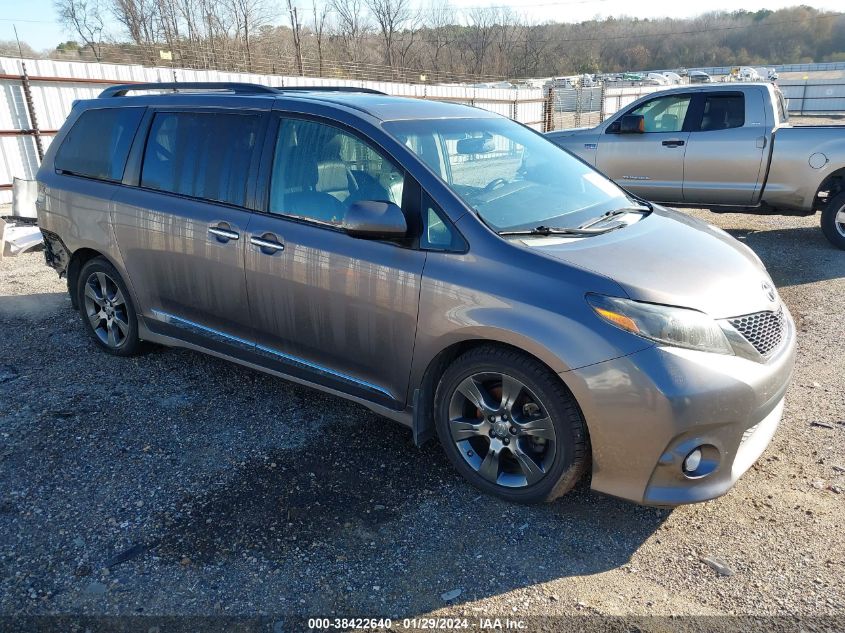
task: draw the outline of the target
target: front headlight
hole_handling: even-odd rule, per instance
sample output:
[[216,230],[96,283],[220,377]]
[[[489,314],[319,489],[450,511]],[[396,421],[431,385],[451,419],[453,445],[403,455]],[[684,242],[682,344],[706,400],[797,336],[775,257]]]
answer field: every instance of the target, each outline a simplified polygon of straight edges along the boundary
[[586,298],[596,314],[613,325],[636,335],[665,345],[723,354],[734,354],[733,350],[724,333],[714,319],[701,312],[694,310],[640,302],[620,298],[594,294],[588,294]]

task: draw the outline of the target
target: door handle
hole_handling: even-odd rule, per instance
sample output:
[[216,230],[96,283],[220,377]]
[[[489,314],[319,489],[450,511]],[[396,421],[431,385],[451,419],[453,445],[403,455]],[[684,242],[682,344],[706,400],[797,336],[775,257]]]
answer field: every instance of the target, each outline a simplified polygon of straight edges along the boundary
[[225,241],[232,240],[238,240],[240,235],[236,232],[229,229],[223,228],[219,226],[213,226],[208,229],[209,233]]
[[266,249],[274,253],[284,250],[284,245],[276,241],[269,240],[253,236],[250,239],[250,243],[257,246],[261,249]]
[[662,141],[662,145],[666,147],[677,147],[686,145],[684,140],[665,140],[667,141]]

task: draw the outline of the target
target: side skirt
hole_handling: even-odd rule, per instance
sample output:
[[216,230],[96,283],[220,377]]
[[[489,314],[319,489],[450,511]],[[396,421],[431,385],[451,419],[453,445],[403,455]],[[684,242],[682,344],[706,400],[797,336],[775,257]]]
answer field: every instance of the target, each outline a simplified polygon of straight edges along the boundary
[[356,402],[379,414],[411,427],[413,418],[412,408],[406,407],[379,387],[297,358],[206,327],[176,316],[154,311],[155,319],[144,318],[147,333],[143,338],[152,342],[173,347],[181,347],[209,354],[241,365]]

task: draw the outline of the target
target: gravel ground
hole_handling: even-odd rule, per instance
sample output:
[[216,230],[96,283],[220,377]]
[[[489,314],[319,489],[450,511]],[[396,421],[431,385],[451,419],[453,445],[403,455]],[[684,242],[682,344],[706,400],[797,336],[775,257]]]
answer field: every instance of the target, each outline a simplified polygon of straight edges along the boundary
[[[98,352],[87,338],[60,281],[38,253],[0,261],[0,614],[298,614],[308,616],[530,615],[565,614],[642,615],[663,614],[845,615],[845,379],[841,316],[845,311],[845,254],[830,247],[818,230],[818,218],[760,217],[690,211],[748,243],[766,263],[800,329],[798,363],[783,422],[770,448],[729,494],[718,500],[668,511],[645,508],[590,492],[585,486],[547,507],[521,507],[479,495],[450,469],[437,445],[415,449],[408,431],[353,404],[193,352],[159,348],[127,361]],[[720,559],[729,575],[719,574],[704,558]]]

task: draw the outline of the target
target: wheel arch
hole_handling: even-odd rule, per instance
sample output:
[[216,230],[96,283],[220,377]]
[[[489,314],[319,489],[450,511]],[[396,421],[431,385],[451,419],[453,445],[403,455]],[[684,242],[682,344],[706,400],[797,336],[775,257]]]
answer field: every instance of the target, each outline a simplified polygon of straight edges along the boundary
[[[482,347],[490,347],[518,352],[538,362],[560,381],[563,386],[572,394],[572,391],[557,371],[541,358],[523,348],[500,340],[485,338],[468,338],[450,344],[438,352],[429,362],[424,370],[420,381],[414,386],[413,399],[413,416],[412,427],[414,441],[419,447],[434,436],[434,396],[440,379],[447,368],[456,358],[469,351]],[[580,407],[573,394],[576,406]]]
[[76,290],[78,286],[78,278],[80,272],[87,262],[97,257],[102,257],[114,265],[114,263],[102,252],[92,248],[82,247],[74,251],[69,261],[67,269],[67,283],[72,305],[74,309],[79,309],[78,298]]
[[[841,192],[845,191],[845,167],[842,167],[827,175],[816,190],[814,198],[814,207],[817,209],[824,209],[828,202]],[[822,198],[821,194],[826,194]]]

